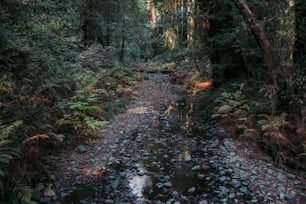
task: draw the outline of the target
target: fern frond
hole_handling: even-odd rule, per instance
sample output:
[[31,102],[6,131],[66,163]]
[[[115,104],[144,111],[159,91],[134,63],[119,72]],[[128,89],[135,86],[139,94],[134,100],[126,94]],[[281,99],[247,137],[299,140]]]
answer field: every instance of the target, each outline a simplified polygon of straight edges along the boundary
[[46,134],[37,134],[39,135],[35,135],[26,139],[22,142],[24,144],[35,139],[47,139],[50,137]]
[[16,187],[17,197],[20,201],[28,204],[39,204],[31,200],[32,196],[33,190],[30,186],[22,184],[18,184]]
[[23,122],[21,121],[17,121],[13,122],[11,125],[7,126],[4,126],[0,127],[0,141],[9,137],[19,126],[23,124]]

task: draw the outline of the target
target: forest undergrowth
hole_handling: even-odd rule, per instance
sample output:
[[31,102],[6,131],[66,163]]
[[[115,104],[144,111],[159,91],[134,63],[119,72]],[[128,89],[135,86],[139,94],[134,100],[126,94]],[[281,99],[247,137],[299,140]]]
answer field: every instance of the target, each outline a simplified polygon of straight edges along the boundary
[[75,63],[71,64],[71,69],[63,70],[56,78],[39,82],[34,79],[22,78],[28,82],[20,85],[17,84],[7,76],[2,76],[0,89],[1,93],[1,115],[0,146],[1,200],[16,200],[31,201],[31,187],[39,176],[45,173],[45,157],[54,154],[63,147],[72,148],[81,142],[89,143],[94,142],[97,132],[111,115],[123,111],[132,95],[134,85],[137,79],[132,71],[116,61],[109,60],[116,54],[111,48],[104,48],[100,45],[94,44],[76,57]]
[[[175,73],[175,81],[183,79],[189,91],[190,101],[193,114],[205,120],[217,120],[226,127],[228,133],[233,137],[251,146],[254,146],[270,156],[274,160],[277,165],[299,171],[302,175],[306,176],[305,172],[306,168],[306,135],[305,126],[306,110],[303,106],[303,101],[305,97],[304,93],[306,81],[303,73],[297,74],[299,71],[293,72],[291,79],[287,81],[289,85],[285,90],[280,90],[273,86],[253,79],[247,80],[238,77],[227,81],[221,84],[215,85],[213,79],[206,74],[195,70],[184,74],[186,67]],[[286,96],[285,98],[280,98]]]

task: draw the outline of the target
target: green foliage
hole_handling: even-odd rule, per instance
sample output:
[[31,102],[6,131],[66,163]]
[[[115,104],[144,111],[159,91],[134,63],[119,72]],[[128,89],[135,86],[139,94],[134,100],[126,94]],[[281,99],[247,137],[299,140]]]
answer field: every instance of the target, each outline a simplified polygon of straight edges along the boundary
[[213,103],[215,104],[214,113],[212,116],[213,118],[220,117],[224,117],[228,116],[236,110],[239,109],[249,112],[250,108],[248,104],[248,100],[244,99],[245,98],[243,94],[242,94],[245,84],[243,83],[234,83],[230,85],[232,86],[234,90],[230,91],[228,90],[222,93],[219,97],[215,98],[215,99]]
[[17,192],[17,196],[18,200],[24,203],[29,204],[37,204],[36,202],[32,201],[32,196],[33,190],[30,186],[22,184],[18,184],[16,187],[15,191]]
[[10,161],[17,158],[21,156],[22,153],[20,151],[16,146],[13,140],[11,140],[12,135],[13,135],[22,124],[22,121],[16,121],[9,125],[4,125],[0,122],[0,199],[3,200],[5,196],[5,194],[11,194],[10,190],[12,190],[13,189],[8,189],[7,182],[16,182],[9,176],[9,172],[6,167],[10,164]]

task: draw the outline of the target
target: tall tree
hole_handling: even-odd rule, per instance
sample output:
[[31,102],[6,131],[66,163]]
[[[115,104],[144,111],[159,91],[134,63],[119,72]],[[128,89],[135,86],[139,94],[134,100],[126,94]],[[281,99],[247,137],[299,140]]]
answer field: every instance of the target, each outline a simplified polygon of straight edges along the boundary
[[233,0],[234,3],[252,30],[255,38],[256,38],[258,44],[261,49],[264,61],[269,71],[270,78],[274,84],[278,84],[276,82],[277,72],[278,72],[276,63],[272,52],[272,48],[268,35],[262,22],[256,18],[256,16],[245,1],[243,0]]

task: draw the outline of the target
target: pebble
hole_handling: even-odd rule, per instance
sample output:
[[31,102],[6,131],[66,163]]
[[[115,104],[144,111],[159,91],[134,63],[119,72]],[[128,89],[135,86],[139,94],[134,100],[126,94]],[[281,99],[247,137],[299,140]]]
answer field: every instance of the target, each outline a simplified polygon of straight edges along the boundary
[[197,171],[201,169],[202,168],[198,165],[193,167],[192,168],[193,171]]
[[187,162],[190,162],[192,159],[191,155],[187,155],[185,158],[186,163]]
[[237,181],[239,180],[233,179],[230,183],[231,186],[235,188],[239,188],[241,186],[241,182]]
[[109,199],[108,199],[103,202],[106,204],[113,204],[115,202],[113,200]]
[[172,187],[172,183],[170,182],[165,182],[163,185],[163,186],[168,187]]
[[78,149],[78,153],[83,153],[87,152],[87,148],[83,145],[79,145],[81,146],[78,146],[77,151]]
[[192,187],[188,189],[188,193],[194,193],[196,189],[194,188],[196,187]]
[[164,186],[163,183],[156,183],[156,187],[160,189],[161,188]]
[[[155,109],[150,101],[134,104],[134,107],[148,107],[147,113],[134,115],[125,123],[125,118],[113,119],[112,129],[110,124],[104,133],[103,140],[100,144],[88,149],[83,144],[77,147],[78,153],[84,153],[88,151],[90,155],[84,154],[77,158],[63,159],[61,163],[67,162],[73,174],[72,178],[76,184],[85,182],[92,183],[91,178],[83,177],[82,173],[87,171],[84,164],[91,166],[98,166],[108,164],[106,173],[96,180],[96,189],[108,198],[104,202],[109,204],[116,203],[145,203],[153,201],[157,203],[195,203],[199,204],[218,203],[273,203],[282,204],[287,200],[293,203],[297,197],[296,190],[290,186],[285,185],[291,181],[298,181],[295,175],[279,170],[272,164],[260,159],[243,145],[238,145],[239,142],[228,137],[224,129],[212,123],[203,124],[203,129],[194,137],[193,132],[186,137],[184,135],[189,129],[175,119],[175,114],[169,115],[163,113],[164,107],[168,107],[171,100],[169,99],[163,108]],[[153,115],[160,119],[160,126],[164,132],[155,128],[150,130]],[[135,176],[138,178],[135,183],[137,194],[133,191],[132,187],[125,188],[127,183]],[[46,200],[50,203],[56,196],[54,191],[50,188],[53,192]],[[60,198],[65,198],[68,190],[59,191]],[[59,180],[63,178],[54,173],[55,178]],[[89,198],[84,203],[94,203]],[[100,152],[104,152],[103,157],[98,157]],[[88,161],[82,161],[84,157],[89,157]],[[56,191],[63,188],[60,184]],[[44,185],[39,193],[43,194]],[[121,124],[117,130],[117,122]],[[180,193],[187,190],[188,194]],[[75,174],[80,174],[77,180]],[[249,189],[259,189],[250,192]],[[161,114],[157,113],[162,110]]]

